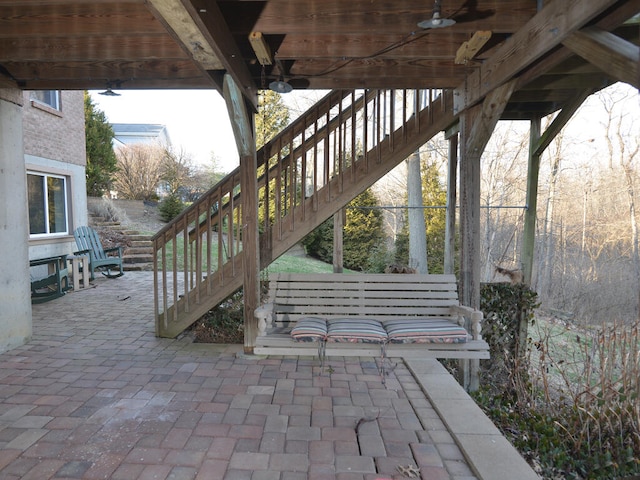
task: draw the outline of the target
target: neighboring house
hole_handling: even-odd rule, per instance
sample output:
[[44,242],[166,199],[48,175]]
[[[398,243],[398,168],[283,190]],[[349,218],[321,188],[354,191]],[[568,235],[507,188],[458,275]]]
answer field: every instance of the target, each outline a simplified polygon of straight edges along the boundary
[[170,147],[171,143],[166,126],[158,124],[135,124],[113,123],[111,126],[114,132],[114,148],[134,144],[156,144]]
[[70,254],[76,249],[72,230],[87,223],[85,123],[84,125],[84,91],[22,91],[14,89],[0,89],[0,205],[0,243],[2,247],[2,268],[0,272],[0,352],[26,342],[32,334],[31,320],[30,277],[39,273],[29,270],[29,260],[64,254]]

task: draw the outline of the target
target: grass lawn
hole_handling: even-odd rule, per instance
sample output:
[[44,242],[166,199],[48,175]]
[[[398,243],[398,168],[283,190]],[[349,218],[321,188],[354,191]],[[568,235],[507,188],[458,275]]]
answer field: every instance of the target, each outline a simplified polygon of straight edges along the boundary
[[[268,267],[264,271],[268,273],[332,273],[334,269],[332,265],[319,260],[304,256],[289,254],[284,254],[276,260]],[[345,269],[343,273],[353,273],[352,270]]]

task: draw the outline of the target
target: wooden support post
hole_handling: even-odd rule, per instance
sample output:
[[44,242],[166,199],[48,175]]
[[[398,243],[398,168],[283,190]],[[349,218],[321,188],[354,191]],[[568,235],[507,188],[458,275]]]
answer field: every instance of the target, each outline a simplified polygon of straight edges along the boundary
[[[535,237],[537,204],[538,182],[540,163],[540,157],[543,150],[539,148],[541,137],[541,120],[539,117],[531,120],[530,125],[530,140],[528,166],[526,198],[526,208],[524,218],[524,227],[521,257],[523,276],[523,282],[526,286],[531,287],[533,269]],[[518,338],[518,342],[516,355],[519,357],[525,353],[528,334],[528,319],[519,317]]]
[[242,93],[230,75],[224,75],[223,91],[234,134],[240,157],[240,181],[242,197],[242,241],[243,263],[244,337],[244,347],[245,353],[253,354],[257,333],[257,323],[253,313],[260,303],[260,275],[258,217],[257,162],[254,129]]
[[[469,109],[460,116],[461,150],[460,173],[460,230],[461,236],[460,259],[460,302],[477,310],[480,306],[480,162],[481,156],[506,105],[516,82],[512,80],[491,92],[482,103]],[[464,361],[469,365],[468,369],[463,368],[463,386],[471,391],[479,389],[479,362],[475,360],[470,362]]]
[[445,232],[444,261],[444,273],[454,274],[455,268],[455,230],[456,218],[457,188],[458,148],[459,126],[459,122],[453,131],[449,131],[445,132],[445,136],[449,141],[448,164],[447,189],[446,223]]
[[[481,106],[475,106],[465,111],[460,117],[460,131],[462,148],[460,158],[460,253],[459,296],[462,304],[479,309],[480,277],[480,160],[482,151],[471,146],[470,138],[473,122],[477,120]],[[469,360],[460,360],[460,381],[465,389],[469,389],[471,382],[471,368]]]

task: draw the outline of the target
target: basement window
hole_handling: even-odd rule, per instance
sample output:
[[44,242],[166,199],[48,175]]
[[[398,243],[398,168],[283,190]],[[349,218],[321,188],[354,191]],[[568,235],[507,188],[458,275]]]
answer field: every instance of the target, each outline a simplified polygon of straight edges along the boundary
[[61,109],[60,94],[60,90],[40,90],[31,92],[31,100],[36,101],[42,104],[46,105],[52,109],[60,111]]
[[37,238],[54,235],[68,235],[69,230],[67,194],[67,178],[63,176],[33,172],[27,172],[29,222],[29,229],[31,238]]

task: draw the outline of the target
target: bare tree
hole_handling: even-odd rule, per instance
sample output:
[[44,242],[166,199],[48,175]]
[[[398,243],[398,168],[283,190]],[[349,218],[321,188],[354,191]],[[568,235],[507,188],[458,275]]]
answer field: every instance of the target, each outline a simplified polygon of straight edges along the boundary
[[624,175],[624,190],[626,197],[628,212],[631,250],[631,260],[633,271],[633,278],[637,295],[634,307],[634,317],[638,318],[640,311],[640,254],[638,248],[639,240],[638,225],[636,213],[636,201],[635,197],[637,172],[636,159],[640,150],[640,143],[638,136],[637,119],[629,114],[625,107],[628,102],[633,101],[628,91],[616,91],[609,90],[601,92],[598,96],[607,115],[605,124],[607,129],[607,146],[609,154],[609,166],[611,170],[617,157]]
[[154,199],[157,195],[157,189],[162,178],[163,170],[164,148],[158,145],[135,144],[118,148],[116,154],[118,161],[118,171],[116,175],[115,187],[120,198],[143,200]]
[[524,196],[526,175],[521,171],[526,164],[526,150],[528,142],[528,136],[522,125],[511,122],[501,122],[495,130],[482,158],[482,177],[481,200],[484,207],[481,213],[483,221],[481,225],[482,251],[483,280],[488,281],[493,280],[496,266],[516,267],[518,263],[513,250],[518,236],[519,221],[523,211],[512,208],[524,204]]
[[176,150],[169,146],[164,148],[161,169],[161,179],[164,187],[169,195],[177,194],[181,188],[189,192],[191,181],[194,175],[191,156],[183,149]]

